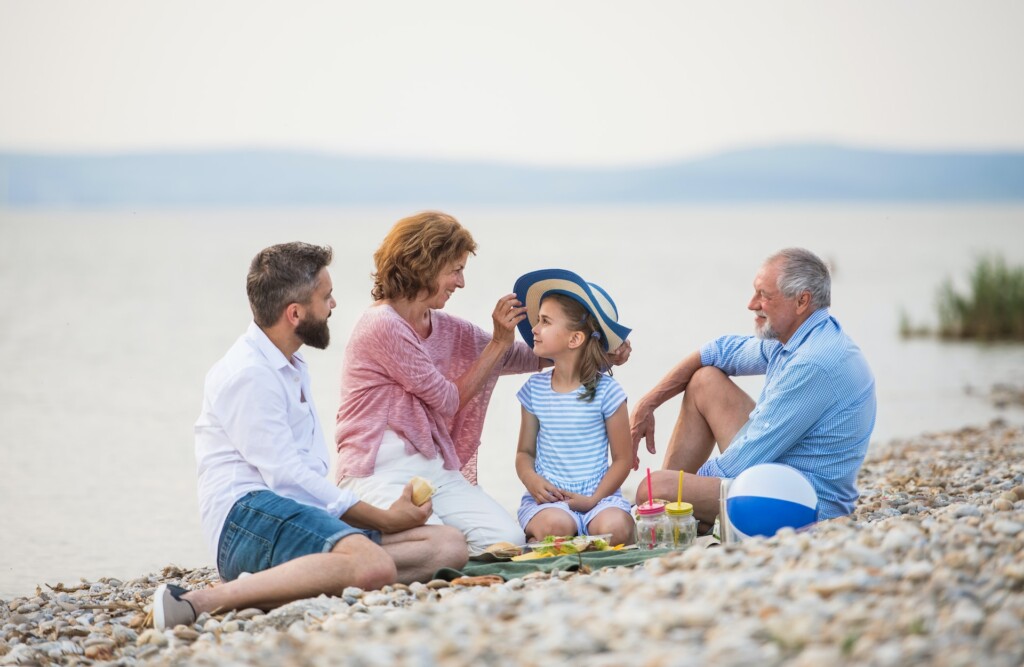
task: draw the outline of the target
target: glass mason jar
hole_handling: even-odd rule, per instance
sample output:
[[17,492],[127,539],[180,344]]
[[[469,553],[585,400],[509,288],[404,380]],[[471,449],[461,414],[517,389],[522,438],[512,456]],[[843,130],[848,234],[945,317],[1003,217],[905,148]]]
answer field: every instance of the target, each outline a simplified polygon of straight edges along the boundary
[[671,547],[681,550],[690,546],[696,540],[697,523],[693,515],[693,504],[682,502],[674,502],[666,505],[665,510],[669,520],[671,535]]
[[636,542],[639,549],[648,550],[672,546],[672,535],[670,522],[663,503],[655,502],[649,502],[637,505],[636,528]]
[[720,509],[718,517],[716,520],[717,532],[715,533],[722,545],[731,544],[738,541],[728,517],[728,494],[730,486],[733,480],[730,478],[722,478],[720,486]]

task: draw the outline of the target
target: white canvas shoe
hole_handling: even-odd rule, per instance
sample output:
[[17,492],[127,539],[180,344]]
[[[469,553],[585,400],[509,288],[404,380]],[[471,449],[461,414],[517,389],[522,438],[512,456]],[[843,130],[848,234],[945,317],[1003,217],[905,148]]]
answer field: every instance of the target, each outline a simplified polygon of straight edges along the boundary
[[197,615],[191,603],[181,598],[187,591],[181,587],[169,584],[161,584],[153,594],[153,607],[154,627],[161,631],[181,625],[191,625],[196,621]]

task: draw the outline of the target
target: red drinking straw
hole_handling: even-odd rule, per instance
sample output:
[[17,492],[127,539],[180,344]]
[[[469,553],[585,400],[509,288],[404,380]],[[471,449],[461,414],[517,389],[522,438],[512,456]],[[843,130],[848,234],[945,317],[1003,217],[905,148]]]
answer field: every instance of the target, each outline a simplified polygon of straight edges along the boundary
[[[648,492],[649,497],[647,504],[649,508],[653,508],[654,502],[651,481],[650,467],[646,469]],[[652,549],[656,546],[656,533],[654,525],[651,526],[649,548]]]

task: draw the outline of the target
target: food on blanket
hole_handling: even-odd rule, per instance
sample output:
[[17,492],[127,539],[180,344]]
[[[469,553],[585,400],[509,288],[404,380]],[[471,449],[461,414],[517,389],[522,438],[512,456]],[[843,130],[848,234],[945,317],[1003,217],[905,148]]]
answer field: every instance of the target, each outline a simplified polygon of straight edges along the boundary
[[422,477],[416,476],[410,480],[413,486],[412,491],[412,499],[415,505],[419,506],[424,504],[433,494],[435,490],[429,481]]
[[530,551],[522,554],[511,558],[512,561],[517,562],[533,560],[548,557],[536,551]]
[[515,545],[509,542],[498,542],[485,549],[484,553],[488,553],[500,558],[510,558],[521,555],[523,552],[523,547]]
[[465,576],[456,578],[451,581],[452,586],[488,586],[505,583],[505,581],[500,575],[481,575],[479,576]]
[[[610,547],[606,538],[611,535],[603,535],[598,537],[593,536],[550,538],[550,542],[532,543],[526,546],[532,550],[511,558],[512,561],[517,562],[595,551],[635,549],[635,545],[626,546],[622,544]],[[561,544],[556,548],[554,543],[558,540],[562,540]]]
[[541,542],[528,544],[533,553],[538,553],[543,557],[570,555],[590,551],[601,551],[610,549],[607,539],[611,535],[596,535],[592,536],[571,536],[567,537],[557,536],[548,536]]

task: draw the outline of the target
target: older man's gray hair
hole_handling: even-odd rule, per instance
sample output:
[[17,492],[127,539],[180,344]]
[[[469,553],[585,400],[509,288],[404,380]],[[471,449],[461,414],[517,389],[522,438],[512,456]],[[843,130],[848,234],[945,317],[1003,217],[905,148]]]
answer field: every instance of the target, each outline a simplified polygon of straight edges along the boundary
[[779,251],[767,259],[766,264],[781,260],[781,267],[777,287],[786,298],[793,298],[805,291],[810,293],[811,311],[830,306],[831,277],[827,265],[816,255],[810,251],[802,248],[788,248]]

